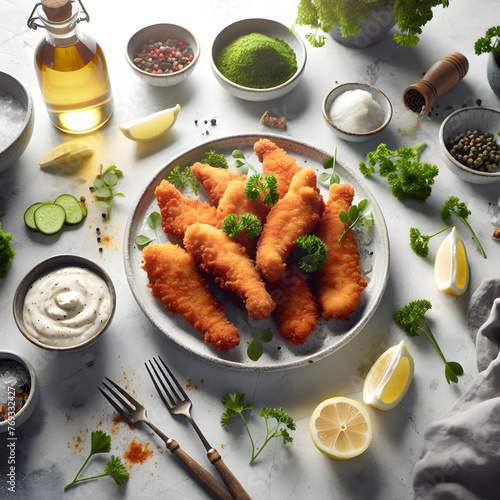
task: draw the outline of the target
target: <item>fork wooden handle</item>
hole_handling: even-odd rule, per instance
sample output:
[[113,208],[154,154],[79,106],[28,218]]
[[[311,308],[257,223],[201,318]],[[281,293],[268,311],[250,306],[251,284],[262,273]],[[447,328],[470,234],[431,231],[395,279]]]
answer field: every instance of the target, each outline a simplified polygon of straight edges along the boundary
[[172,439],[168,439],[166,442],[167,448],[173,453],[191,470],[198,480],[202,483],[218,498],[224,500],[232,500],[233,498],[227,489],[223,486],[205,469],[184,451],[176,441]]
[[220,455],[217,450],[211,448],[207,453],[208,458],[215,467],[235,500],[251,500],[250,496],[247,493],[237,479],[223,461]]

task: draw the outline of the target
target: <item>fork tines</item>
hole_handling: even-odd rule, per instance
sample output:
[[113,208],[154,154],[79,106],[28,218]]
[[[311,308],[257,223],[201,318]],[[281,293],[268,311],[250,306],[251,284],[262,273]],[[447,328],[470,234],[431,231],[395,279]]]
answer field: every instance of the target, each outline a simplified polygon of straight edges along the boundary
[[[123,389],[111,380],[105,376],[106,380],[115,388],[113,389],[105,384],[107,383],[102,382],[103,385],[109,392],[113,397],[110,396],[104,391],[99,386],[98,388],[103,395],[108,401],[115,409],[123,417],[130,420],[131,416],[130,414],[137,409],[137,402]],[[124,398],[121,396],[123,394]],[[116,402],[118,400],[119,404]]]
[[156,389],[165,405],[170,409],[178,402],[184,400],[189,401],[189,398],[173,374],[159,355],[157,359],[149,360],[150,367],[147,362],[145,363],[146,367]]

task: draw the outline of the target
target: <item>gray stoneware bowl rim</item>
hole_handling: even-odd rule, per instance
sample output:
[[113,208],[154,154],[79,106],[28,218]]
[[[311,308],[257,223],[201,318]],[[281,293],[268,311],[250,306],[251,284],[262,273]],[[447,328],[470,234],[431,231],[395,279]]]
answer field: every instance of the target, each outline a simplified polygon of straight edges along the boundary
[[[339,85],[330,90],[323,99],[322,108],[323,115],[325,119],[335,130],[344,135],[359,138],[371,138],[384,130],[391,121],[393,112],[392,103],[385,93],[376,87],[362,82],[348,82]],[[389,110],[386,114],[386,118],[383,124],[376,129],[372,130],[373,131],[359,133],[346,131],[334,124],[330,117],[326,108],[330,97],[334,92],[338,92],[341,88],[346,86],[354,86],[362,90],[362,89],[369,88],[381,95],[383,99],[387,104]]]
[[[61,352],[78,350],[91,344],[100,338],[111,322],[115,312],[116,306],[116,291],[112,280],[109,274],[98,264],[87,258],[72,254],[59,254],[48,258],[34,265],[22,279],[16,289],[13,300],[13,312],[15,321],[20,331],[27,340],[41,348],[48,350]],[[26,330],[23,319],[23,305],[26,294],[30,286],[34,281],[48,272],[60,268],[70,266],[81,267],[93,271],[101,276],[107,284],[111,298],[111,310],[110,314],[98,332],[88,339],[81,343],[73,346],[52,346],[39,341],[35,338]]]
[[[39,390],[36,378],[36,373],[31,363],[23,356],[15,352],[8,349],[2,349],[0,352],[0,361],[5,360],[13,360],[18,362],[26,368],[30,377],[30,393],[24,405],[15,415],[15,420],[18,426],[21,418],[28,414],[27,419],[30,417],[38,400],[38,392]],[[6,432],[9,425],[9,420],[0,421],[0,432]],[[25,421],[23,420],[21,424]]]
[[[296,82],[301,76],[305,67],[307,59],[307,51],[304,43],[300,37],[295,33],[291,33],[298,43],[302,50],[303,57],[300,62],[297,57],[298,69],[290,79],[277,86],[262,89],[243,86],[236,83],[230,80],[223,75],[216,66],[214,54],[215,46],[218,39],[227,31],[241,25],[258,22],[272,23],[284,29],[289,30],[285,25],[275,20],[264,18],[248,18],[233,22],[222,29],[213,40],[210,60],[213,72],[223,81],[229,86],[240,92],[259,94],[265,95],[272,92],[276,92]],[[244,34],[240,35],[236,35],[233,40]]]
[[[128,39],[125,51],[126,60],[133,70],[137,71],[139,74],[159,80],[175,77],[183,74],[194,68],[195,65],[198,61],[201,51],[201,46],[197,37],[188,29],[176,24],[168,23],[158,23],[146,26],[137,31]],[[195,47],[189,47],[193,49],[193,60],[191,63],[175,73],[161,74],[152,74],[141,69],[134,64],[129,52],[132,48],[132,41],[140,37],[140,35],[153,28],[158,28],[163,27],[166,29],[176,29],[184,32],[193,39],[195,43]]]
[[500,171],[496,172],[483,172],[472,169],[462,164],[453,158],[445,144],[444,137],[445,128],[453,118],[460,114],[472,111],[479,110],[488,113],[494,113],[500,116],[500,110],[492,108],[480,106],[470,106],[465,108],[461,108],[451,113],[443,121],[439,130],[439,141],[443,152],[445,156],[454,167],[461,171],[467,176],[472,177],[477,176],[477,178],[490,179],[495,181],[500,180]]
[[[18,141],[21,136],[25,131],[32,117],[33,111],[33,102],[31,94],[28,89],[20,80],[10,73],[5,71],[0,71],[0,82],[1,80],[1,76],[4,75],[11,78],[19,87],[22,90],[26,97],[27,102],[25,112],[25,116],[20,130],[16,137],[7,145],[2,149],[0,149],[0,155],[9,149],[12,145]],[[0,93],[6,92],[4,88],[0,86]]]

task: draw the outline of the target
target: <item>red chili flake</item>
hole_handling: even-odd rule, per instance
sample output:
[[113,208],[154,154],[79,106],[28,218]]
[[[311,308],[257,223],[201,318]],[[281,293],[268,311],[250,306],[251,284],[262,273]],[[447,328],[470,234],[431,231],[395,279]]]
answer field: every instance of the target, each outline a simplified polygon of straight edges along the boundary
[[188,58],[189,62],[192,62],[194,58],[194,57],[192,54],[188,56],[190,57]]
[[155,52],[157,55],[160,51],[157,47],[154,52]]
[[153,74],[157,74],[157,71],[156,70],[152,70],[151,74],[152,73]]
[[159,56],[160,58],[164,58],[166,56],[162,53],[160,53]]

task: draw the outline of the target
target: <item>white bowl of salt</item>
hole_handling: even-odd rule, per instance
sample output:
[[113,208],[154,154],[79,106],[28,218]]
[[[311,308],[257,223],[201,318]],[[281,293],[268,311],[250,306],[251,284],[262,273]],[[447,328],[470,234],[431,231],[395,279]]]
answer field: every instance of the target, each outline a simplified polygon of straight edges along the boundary
[[392,117],[392,105],[386,95],[378,89],[363,83],[345,83],[336,87],[327,94],[323,102],[323,116],[332,129],[336,136],[344,140],[354,142],[364,142],[376,138],[385,128],[389,123]]

